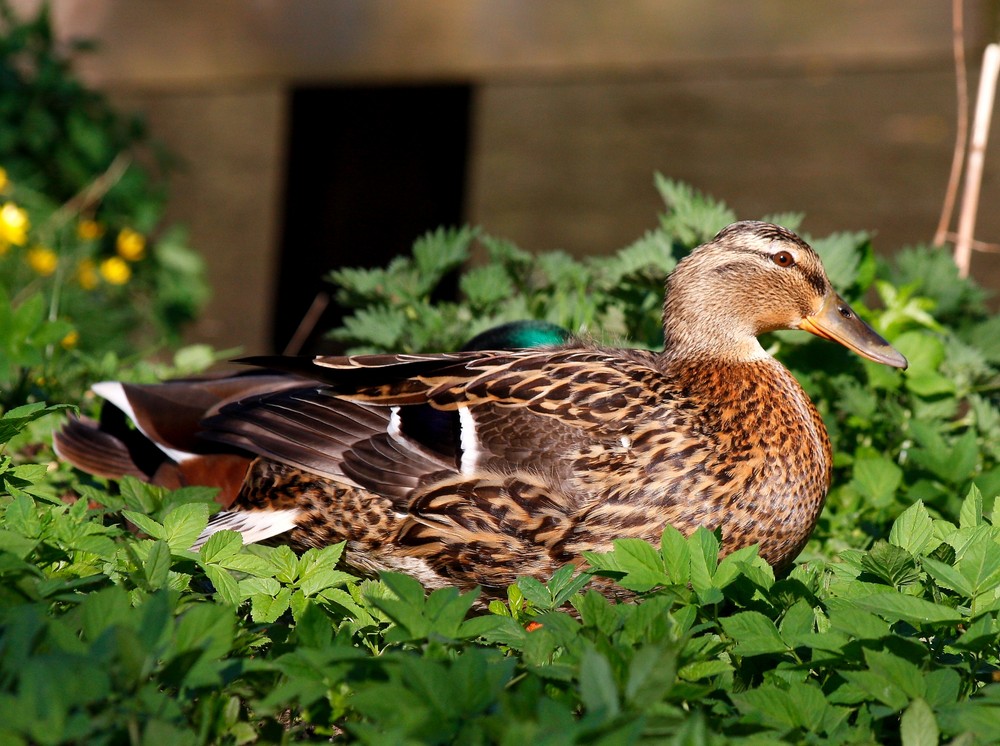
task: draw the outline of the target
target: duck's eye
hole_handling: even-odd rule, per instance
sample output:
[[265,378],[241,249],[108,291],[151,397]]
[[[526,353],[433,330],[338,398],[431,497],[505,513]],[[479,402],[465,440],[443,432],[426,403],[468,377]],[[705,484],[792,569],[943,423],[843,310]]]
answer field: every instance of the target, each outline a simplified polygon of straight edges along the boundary
[[781,267],[788,267],[794,264],[795,262],[794,258],[790,252],[786,251],[780,251],[772,255],[772,259],[774,263]]

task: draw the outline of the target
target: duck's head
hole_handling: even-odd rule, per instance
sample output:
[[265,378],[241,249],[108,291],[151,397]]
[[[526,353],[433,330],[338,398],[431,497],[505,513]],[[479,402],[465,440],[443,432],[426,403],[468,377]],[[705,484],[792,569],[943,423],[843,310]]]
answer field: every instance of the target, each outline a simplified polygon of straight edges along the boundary
[[858,316],[832,288],[818,254],[797,235],[777,225],[753,221],[733,223],[681,261],[668,278],[664,315],[667,358],[712,358],[744,363],[767,355],[755,338],[760,334],[781,329],[800,329],[839,343],[870,360],[905,369],[907,360]]

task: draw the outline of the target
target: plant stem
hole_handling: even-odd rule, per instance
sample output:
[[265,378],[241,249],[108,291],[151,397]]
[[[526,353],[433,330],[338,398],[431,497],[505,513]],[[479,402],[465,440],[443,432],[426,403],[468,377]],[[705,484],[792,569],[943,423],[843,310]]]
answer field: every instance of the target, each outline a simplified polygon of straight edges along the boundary
[[984,53],[977,98],[977,103],[972,132],[972,139],[967,161],[966,180],[959,220],[958,235],[955,247],[955,260],[961,277],[968,277],[970,267],[973,237],[978,208],[986,148],[1000,65],[1000,45],[994,43],[987,46]]
[[101,201],[104,197],[120,180],[131,163],[132,157],[127,153],[121,152],[113,160],[106,170],[83,188],[75,195],[53,212],[46,223],[46,227],[54,232],[72,218]]
[[956,138],[950,175],[941,214],[933,242],[934,246],[942,246],[948,238],[948,230],[954,210],[968,139],[968,87],[964,46],[963,0],[953,0],[952,6],[953,16],[953,50],[956,72]]

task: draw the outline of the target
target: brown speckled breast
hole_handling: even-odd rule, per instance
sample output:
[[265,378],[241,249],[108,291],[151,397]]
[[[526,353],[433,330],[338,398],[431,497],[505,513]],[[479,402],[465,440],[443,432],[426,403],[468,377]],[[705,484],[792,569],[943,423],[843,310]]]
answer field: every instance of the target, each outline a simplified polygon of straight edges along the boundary
[[[664,523],[670,523],[687,535],[701,525],[712,529],[722,526],[724,554],[759,541],[763,558],[778,568],[796,557],[815,525],[831,482],[832,452],[825,427],[815,408],[793,376],[772,358],[748,363],[724,364],[668,370],[668,383],[676,386],[677,400],[640,420],[619,453],[619,476],[612,491],[579,518],[574,537],[567,542],[566,551],[574,553],[620,536],[633,536],[657,543]],[[600,459],[590,462],[591,468],[602,469]]]

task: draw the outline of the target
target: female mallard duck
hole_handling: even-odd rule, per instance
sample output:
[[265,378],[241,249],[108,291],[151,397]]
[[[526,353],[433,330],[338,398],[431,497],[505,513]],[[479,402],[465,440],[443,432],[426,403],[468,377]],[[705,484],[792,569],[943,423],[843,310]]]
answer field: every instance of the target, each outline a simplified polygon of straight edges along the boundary
[[664,315],[665,352],[610,349],[578,343],[511,351],[469,351],[448,354],[249,359],[250,363],[293,375],[269,373],[151,386],[100,384],[94,389],[130,416],[157,448],[155,456],[91,423],[71,421],[56,439],[59,454],[87,471],[113,476],[127,474],[165,481],[239,485],[232,506],[215,516],[201,541],[218,529],[235,529],[251,542],[283,535],[295,547],[312,547],[347,540],[347,562],[364,571],[391,569],[412,573],[430,587],[480,585],[495,593],[522,575],[545,577],[586,550],[607,550],[615,537],[635,537],[656,542],[667,522],[687,534],[699,526],[722,529],[723,554],[759,542],[761,555],[776,568],[789,564],[801,550],[817,520],[831,478],[831,448],[822,420],[794,377],[759,345],[757,335],[779,329],[802,329],[839,343],[874,361],[905,368],[906,360],[857,316],[832,289],[817,254],[798,236],[771,223],[743,222],[730,225],[679,263],[668,279]]

